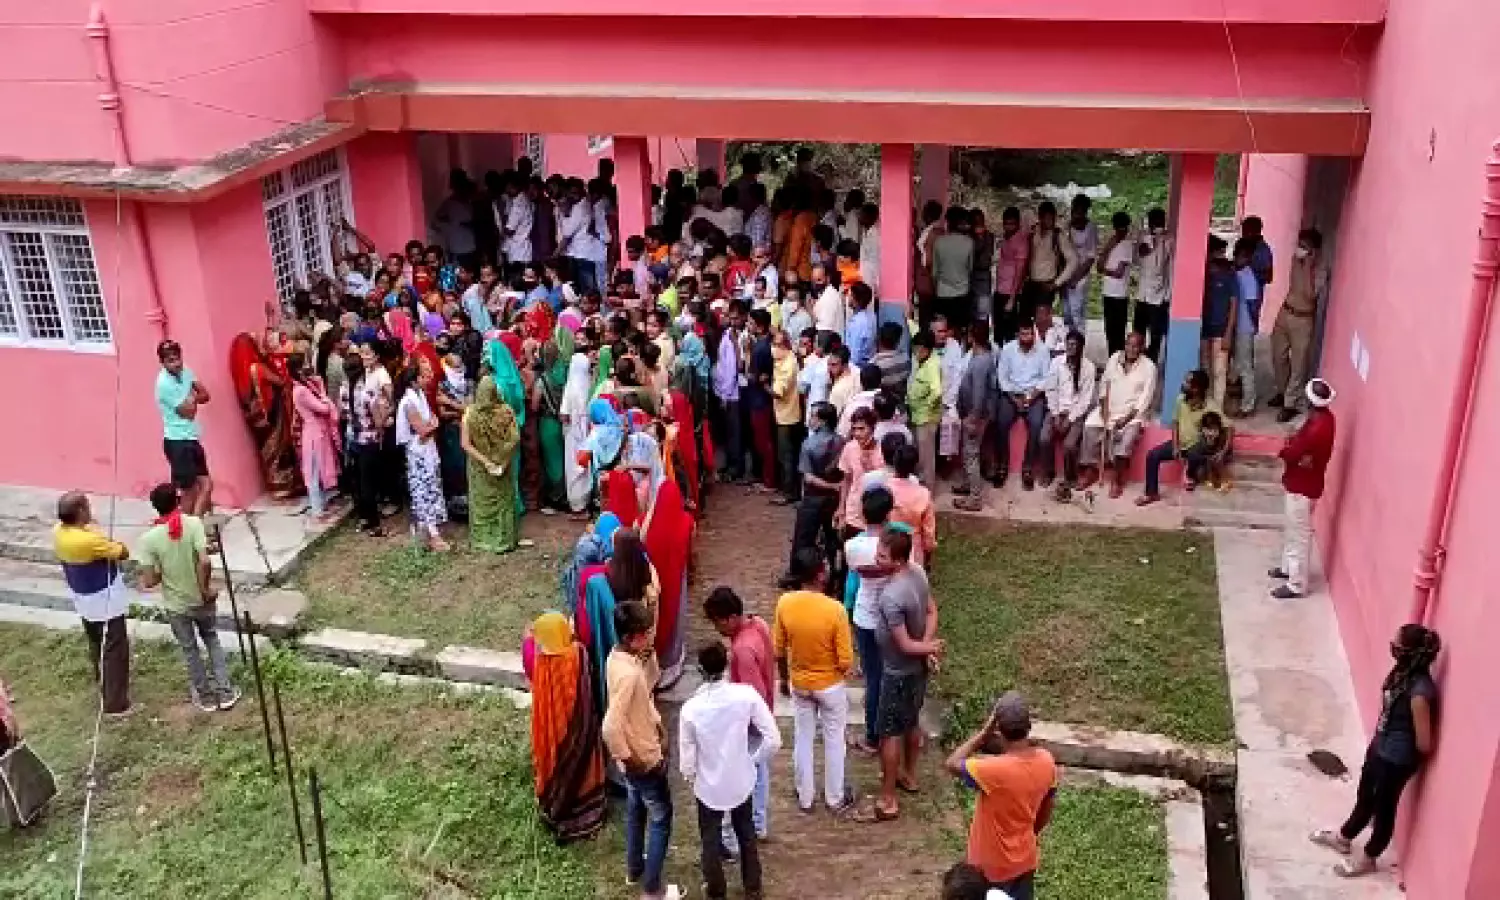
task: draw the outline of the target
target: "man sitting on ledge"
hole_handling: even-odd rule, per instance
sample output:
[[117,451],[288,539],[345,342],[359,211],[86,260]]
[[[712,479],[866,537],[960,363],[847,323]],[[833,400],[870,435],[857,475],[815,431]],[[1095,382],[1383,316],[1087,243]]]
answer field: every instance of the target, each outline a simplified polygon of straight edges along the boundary
[[1081,489],[1088,489],[1101,478],[1100,468],[1112,468],[1114,475],[1110,491],[1112,499],[1122,496],[1131,458],[1153,399],[1157,374],[1156,364],[1142,353],[1144,339],[1137,331],[1128,335],[1123,349],[1111,357],[1106,366],[1100,384],[1099,404],[1086,420],[1081,453]]

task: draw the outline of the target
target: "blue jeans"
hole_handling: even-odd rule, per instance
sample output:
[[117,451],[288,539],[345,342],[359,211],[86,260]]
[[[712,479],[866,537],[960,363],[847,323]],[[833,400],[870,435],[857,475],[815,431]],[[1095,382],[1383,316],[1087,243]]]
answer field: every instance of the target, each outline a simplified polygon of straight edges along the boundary
[[1147,454],[1145,466],[1145,495],[1150,496],[1155,496],[1159,494],[1159,470],[1162,464],[1178,458],[1174,441],[1167,440],[1153,448]]
[[854,628],[857,650],[864,675],[865,691],[864,707],[866,740],[869,746],[876,748],[879,744],[879,737],[876,730],[877,713],[879,706],[880,685],[883,669],[881,653],[875,630],[857,627]]
[[1047,424],[1048,411],[1045,396],[1038,396],[1023,413],[1014,397],[1004,393],[999,401],[997,461],[999,472],[1008,473],[1010,464],[1010,434],[1012,426],[1019,420],[1024,422],[1027,433],[1023,462],[1023,472],[1031,473],[1041,453],[1043,430]]
[[[759,762],[756,767],[756,780],[752,796],[752,819],[756,836],[763,841],[769,836],[769,785],[770,765],[768,758]],[[733,855],[739,855],[739,846],[729,816],[725,815],[721,835],[724,849]]]
[[627,792],[625,830],[627,875],[631,881],[639,881],[643,893],[654,894],[662,892],[662,876],[670,837],[673,812],[666,768],[664,764],[654,771],[643,775],[625,774]]

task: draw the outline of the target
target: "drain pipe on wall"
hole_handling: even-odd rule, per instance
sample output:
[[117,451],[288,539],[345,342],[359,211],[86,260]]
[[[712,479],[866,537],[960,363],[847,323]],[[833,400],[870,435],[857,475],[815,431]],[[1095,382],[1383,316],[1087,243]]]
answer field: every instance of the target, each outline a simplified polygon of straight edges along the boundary
[[1486,186],[1482,208],[1478,250],[1473,267],[1473,281],[1462,339],[1460,359],[1446,424],[1440,466],[1432,495],[1431,507],[1414,577],[1414,598],[1410,622],[1430,625],[1435,616],[1437,592],[1444,562],[1458,472],[1470,426],[1479,372],[1480,356],[1488,332],[1500,263],[1500,141],[1496,141],[1486,165]]
[[[109,40],[109,27],[105,19],[102,3],[91,5],[86,31],[91,43],[96,78],[102,89],[98,97],[99,105],[111,118],[115,167],[123,169],[133,165],[125,128],[121,97],[118,90]],[[156,326],[162,340],[169,336],[167,314],[162,301],[151,238],[145,218],[143,203],[132,200],[129,204],[134,230],[139,242],[151,304],[145,317]],[[116,203],[124,202],[117,195]]]

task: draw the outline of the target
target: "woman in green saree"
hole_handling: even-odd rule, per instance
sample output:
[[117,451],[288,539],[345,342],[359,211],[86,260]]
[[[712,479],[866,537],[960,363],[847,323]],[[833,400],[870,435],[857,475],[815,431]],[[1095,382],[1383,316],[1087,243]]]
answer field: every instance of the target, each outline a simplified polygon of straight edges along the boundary
[[468,458],[470,539],[474,550],[506,554],[518,546],[517,507],[517,490],[515,478],[515,458],[520,442],[520,429],[513,410],[502,400],[496,378],[486,374],[480,381],[473,401],[465,411],[461,420],[461,444]]
[[559,325],[541,350],[542,370],[535,381],[534,407],[538,413],[538,429],[543,472],[542,513],[568,510],[565,486],[565,441],[561,418],[562,399],[568,376],[569,364],[574,351],[573,334],[565,327]]
[[[517,366],[516,359],[520,354],[519,338],[511,333],[517,345],[514,350],[503,340],[492,340],[487,344],[485,362],[496,383],[501,399],[513,414],[518,430],[525,425],[527,393],[525,383]],[[503,460],[506,473],[511,480],[517,518],[525,513],[525,503],[520,491],[521,448],[518,441],[507,459]]]

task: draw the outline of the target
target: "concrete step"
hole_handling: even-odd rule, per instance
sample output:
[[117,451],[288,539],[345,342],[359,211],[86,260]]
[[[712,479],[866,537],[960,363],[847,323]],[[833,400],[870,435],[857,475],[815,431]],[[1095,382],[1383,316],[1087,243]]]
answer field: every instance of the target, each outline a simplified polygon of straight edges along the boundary
[[1189,512],[1230,512],[1281,515],[1284,504],[1284,493],[1280,487],[1253,483],[1235,483],[1229,492],[1221,492],[1205,485],[1192,492],[1183,492],[1180,496],[1180,504]]
[[1279,459],[1267,456],[1238,456],[1230,463],[1230,471],[1236,485],[1253,483],[1279,486],[1282,472],[1282,465]]
[[[66,613],[73,618],[73,597],[56,562],[32,562],[10,558],[0,558],[0,603]],[[300,592],[285,590],[257,590],[237,586],[234,599],[242,613],[248,611],[257,630],[273,637],[281,637],[298,632],[298,624],[307,607],[306,598]],[[132,587],[131,618],[149,621],[162,621],[165,615],[159,593],[143,592]],[[220,631],[234,631],[232,605],[220,579],[215,579],[220,587],[217,622]]]
[[1279,514],[1212,509],[1194,509],[1187,511],[1184,517],[1184,527],[1192,529],[1205,529],[1222,528],[1279,531],[1283,525],[1283,517]]

